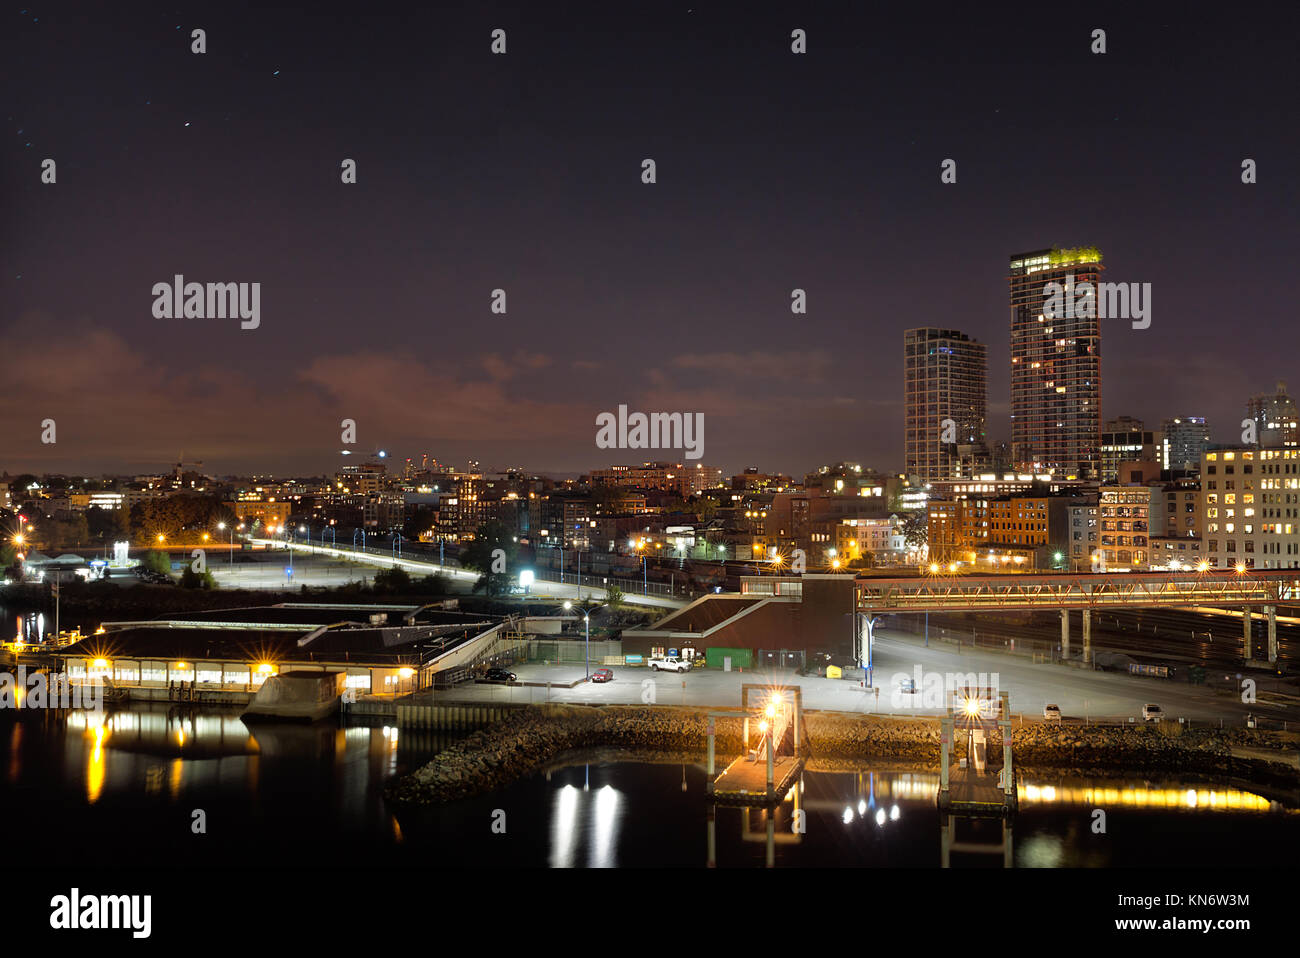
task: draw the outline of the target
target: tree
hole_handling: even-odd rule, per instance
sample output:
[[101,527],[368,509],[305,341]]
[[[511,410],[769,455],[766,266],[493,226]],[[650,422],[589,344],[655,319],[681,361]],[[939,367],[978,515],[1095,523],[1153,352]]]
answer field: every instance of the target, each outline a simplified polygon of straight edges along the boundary
[[195,572],[191,566],[186,566],[179,580],[179,585],[184,588],[191,589],[212,589],[216,588],[215,580],[211,572],[205,569],[202,573]]
[[90,541],[90,535],[86,516],[78,513],[67,519],[58,519],[47,521],[42,529],[43,537],[49,548],[59,550],[78,548]]
[[486,590],[489,596],[505,594],[515,573],[515,560],[518,548],[507,526],[503,522],[492,520],[477,529],[473,540],[461,549],[460,564],[481,574],[474,587],[475,591]]
[[624,593],[615,583],[611,582],[606,585],[606,592],[607,596],[606,605],[612,610],[616,610],[621,607],[624,601]]
[[705,520],[713,518],[717,511],[718,503],[716,499],[710,496],[701,495],[691,499],[691,505],[694,510],[699,516],[701,520]]
[[398,593],[409,591],[413,580],[407,571],[399,567],[394,568],[381,570],[375,574],[373,582],[376,591]]
[[902,528],[905,545],[914,548],[918,548],[928,544],[928,513],[923,510],[916,510],[907,514],[902,521]]
[[8,541],[0,542],[0,574],[7,576],[12,572],[14,579],[18,577],[17,569],[18,565],[17,560],[17,548]]
[[165,552],[158,550],[150,550],[143,556],[142,563],[145,569],[163,574],[168,574],[171,570],[171,563],[169,555]]
[[437,511],[429,506],[419,504],[405,523],[402,532],[405,537],[410,540],[418,540],[420,536],[428,533],[435,528],[437,519]]
[[104,509],[98,506],[90,506],[85,513],[89,534],[92,539],[102,541],[130,541],[129,515],[125,509]]

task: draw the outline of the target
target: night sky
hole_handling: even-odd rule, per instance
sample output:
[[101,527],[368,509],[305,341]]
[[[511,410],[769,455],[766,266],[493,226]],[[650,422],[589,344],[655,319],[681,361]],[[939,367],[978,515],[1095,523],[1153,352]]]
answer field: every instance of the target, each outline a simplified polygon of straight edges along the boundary
[[[1078,5],[809,4],[686,3],[366,6],[304,5],[306,13],[238,4],[9,5],[0,28],[4,131],[0,144],[0,357],[0,471],[156,472],[183,453],[212,472],[325,473],[339,462],[341,418],[358,421],[358,450],[562,473],[674,454],[595,448],[595,416],[618,408],[705,413],[704,464],[794,472],[845,459],[888,470],[902,467],[902,330],[919,324],[958,328],[989,344],[989,439],[1009,439],[1007,257],[1049,245],[1101,247],[1109,280],[1153,284],[1152,328],[1103,320],[1103,416],[1209,415],[1216,441],[1236,439],[1246,398],[1296,374],[1298,6]],[[151,288],[179,273],[196,282],[261,282],[261,327],[242,331],[238,319],[155,319]],[[807,290],[808,315],[791,315],[790,293]],[[490,313],[491,290],[506,289],[508,314]],[[944,158],[958,161],[958,183],[939,183]],[[507,54],[489,52],[493,28],[507,30]],[[1241,184],[1241,161],[1257,160],[1258,184]],[[793,28],[807,30],[808,54],[790,52]],[[344,158],[357,160],[357,185],[339,182]],[[1095,27],[1107,30],[1107,54],[1089,52]],[[190,53],[192,29],[206,29],[207,53]],[[56,159],[57,184],[39,182],[44,158]],[[40,443],[45,418],[57,420],[57,444]],[[657,184],[640,182],[645,157],[657,161]]]

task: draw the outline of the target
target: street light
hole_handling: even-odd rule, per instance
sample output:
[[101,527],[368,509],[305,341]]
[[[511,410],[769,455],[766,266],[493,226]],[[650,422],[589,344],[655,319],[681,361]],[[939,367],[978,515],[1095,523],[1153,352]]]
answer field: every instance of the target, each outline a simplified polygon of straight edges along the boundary
[[[233,539],[234,529],[233,527],[229,530],[230,536],[230,547],[229,554],[231,571],[233,575]],[[226,524],[223,522],[219,522],[217,526],[219,531],[226,529]]]
[[[590,627],[589,623],[591,611],[603,607],[604,603],[584,608],[585,651],[586,676],[588,681],[590,680]],[[564,605],[567,610],[571,607],[571,603],[566,601]]]

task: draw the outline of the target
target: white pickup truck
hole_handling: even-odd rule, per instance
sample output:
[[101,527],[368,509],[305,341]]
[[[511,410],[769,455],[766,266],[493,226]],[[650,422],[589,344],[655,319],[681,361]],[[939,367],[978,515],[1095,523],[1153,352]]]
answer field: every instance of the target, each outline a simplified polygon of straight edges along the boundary
[[652,671],[657,671],[661,670],[679,672],[689,672],[692,668],[692,664],[690,661],[673,656],[667,657],[654,657],[649,660],[648,664]]

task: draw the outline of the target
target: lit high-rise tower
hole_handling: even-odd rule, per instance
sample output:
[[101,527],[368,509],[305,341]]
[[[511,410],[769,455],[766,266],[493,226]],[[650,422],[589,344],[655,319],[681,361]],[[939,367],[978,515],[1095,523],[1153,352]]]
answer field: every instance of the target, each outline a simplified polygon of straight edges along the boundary
[[[958,331],[934,328],[918,328],[905,331],[905,461],[908,474],[916,474],[927,480],[968,477],[988,466],[989,457],[986,442],[986,384],[987,346]],[[952,420],[952,436],[944,437],[943,420]]]
[[1044,287],[1052,282],[1078,289],[1080,283],[1090,283],[1095,293],[1102,267],[1100,251],[1093,247],[1074,249],[1047,249],[1015,255],[1010,259],[1012,455],[1018,469],[1084,478],[1093,476],[1097,469],[1101,427],[1100,326],[1095,308],[1086,310],[1067,296],[1068,311],[1065,316],[1048,317]]

